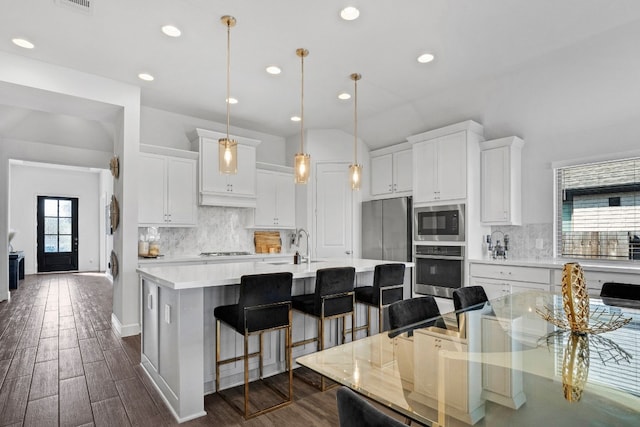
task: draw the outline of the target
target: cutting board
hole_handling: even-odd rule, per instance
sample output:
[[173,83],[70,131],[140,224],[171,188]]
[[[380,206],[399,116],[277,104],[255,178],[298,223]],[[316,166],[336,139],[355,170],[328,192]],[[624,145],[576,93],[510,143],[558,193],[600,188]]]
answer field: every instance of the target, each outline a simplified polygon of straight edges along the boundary
[[281,243],[280,232],[276,231],[255,231],[254,235],[255,253],[281,253]]

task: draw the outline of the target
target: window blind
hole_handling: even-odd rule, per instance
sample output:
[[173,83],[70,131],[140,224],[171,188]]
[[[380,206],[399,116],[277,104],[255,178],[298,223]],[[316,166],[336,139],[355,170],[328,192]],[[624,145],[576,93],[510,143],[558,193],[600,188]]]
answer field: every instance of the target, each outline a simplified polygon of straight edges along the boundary
[[556,251],[562,256],[582,258],[615,259],[640,259],[640,158],[628,159],[560,168],[556,170],[557,209],[556,216]]

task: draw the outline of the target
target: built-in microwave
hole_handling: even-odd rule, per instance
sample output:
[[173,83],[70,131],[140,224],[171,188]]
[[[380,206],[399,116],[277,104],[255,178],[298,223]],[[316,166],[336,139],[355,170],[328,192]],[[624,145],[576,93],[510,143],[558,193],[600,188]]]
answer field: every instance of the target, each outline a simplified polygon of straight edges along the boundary
[[418,207],[414,208],[414,241],[465,241],[465,204],[459,204],[457,205],[449,205]]

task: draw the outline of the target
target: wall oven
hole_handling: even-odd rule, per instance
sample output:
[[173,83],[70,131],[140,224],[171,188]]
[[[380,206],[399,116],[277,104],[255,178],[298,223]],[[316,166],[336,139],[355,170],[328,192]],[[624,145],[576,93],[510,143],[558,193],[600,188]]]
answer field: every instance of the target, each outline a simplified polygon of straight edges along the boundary
[[418,207],[414,209],[414,241],[465,241],[465,204],[453,205]]
[[434,296],[448,298],[452,298],[454,290],[463,286],[464,282],[464,260],[465,248],[460,246],[415,245],[415,285],[414,292],[417,294]]

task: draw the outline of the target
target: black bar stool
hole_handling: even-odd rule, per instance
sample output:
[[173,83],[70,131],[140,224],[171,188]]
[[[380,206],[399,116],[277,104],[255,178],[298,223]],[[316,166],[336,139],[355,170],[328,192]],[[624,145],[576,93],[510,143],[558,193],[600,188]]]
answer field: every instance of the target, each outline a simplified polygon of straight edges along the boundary
[[[219,306],[214,309],[214,315],[216,319],[216,370],[215,389],[219,393],[220,383],[220,366],[226,364],[244,360],[244,411],[228,399],[222,392],[218,394],[248,419],[291,403],[293,394],[292,379],[291,329],[292,318],[291,303],[292,274],[288,272],[281,273],[246,275],[241,277],[240,292],[238,304]],[[262,338],[263,332],[285,329],[285,345],[286,363],[289,379],[288,396],[267,382],[264,383],[286,400],[282,402],[253,413],[249,413],[249,358],[259,356],[259,375],[261,380],[263,375]],[[225,323],[244,337],[244,355],[220,361],[220,342],[221,322]],[[257,352],[249,353],[249,335],[259,334],[259,348]]]
[[400,263],[376,264],[374,271],[373,286],[355,287],[355,298],[357,303],[361,303],[366,305],[367,321],[365,325],[356,328],[356,331],[366,329],[368,337],[371,334],[370,308],[377,308],[379,313],[379,333],[383,331],[383,309],[392,303],[403,299],[403,289],[405,270],[405,264]]
[[[355,321],[354,309],[355,305],[354,291],[355,267],[337,267],[333,268],[318,269],[316,275],[315,290],[313,294],[308,294],[293,296],[292,301],[293,308],[307,315],[316,317],[318,321],[318,337],[312,338],[294,343],[293,347],[307,344],[313,342],[317,342],[317,351],[324,350],[324,321],[333,319],[342,318],[342,343],[344,343],[346,335],[345,322],[345,317],[351,315],[352,325]],[[320,390],[326,391],[324,377],[321,377]],[[352,326],[352,340],[355,340],[355,332]]]

